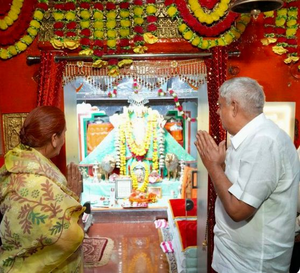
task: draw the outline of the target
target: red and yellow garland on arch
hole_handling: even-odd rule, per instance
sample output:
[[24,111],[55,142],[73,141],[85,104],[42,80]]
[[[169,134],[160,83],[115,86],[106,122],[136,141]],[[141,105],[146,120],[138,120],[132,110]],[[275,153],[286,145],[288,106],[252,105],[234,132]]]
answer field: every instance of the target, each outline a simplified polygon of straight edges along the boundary
[[[38,3],[37,7],[34,12],[32,20],[30,21],[28,27],[27,25],[26,33],[17,41],[13,44],[5,48],[4,47],[0,47],[0,59],[5,60],[9,59],[25,51],[27,48],[33,41],[38,33],[39,30],[41,26],[41,22],[44,16],[44,14],[48,8],[48,2],[45,0],[39,0]],[[2,31],[6,30],[5,26]]]
[[245,14],[239,15],[230,11],[229,10],[229,0],[214,1],[214,5],[211,3],[199,0],[188,0],[188,6],[185,0],[166,0],[165,3],[167,7],[167,12],[170,17],[178,20],[178,30],[186,40],[201,49],[208,49],[217,46],[227,46],[239,38],[244,31],[251,18],[249,14]]

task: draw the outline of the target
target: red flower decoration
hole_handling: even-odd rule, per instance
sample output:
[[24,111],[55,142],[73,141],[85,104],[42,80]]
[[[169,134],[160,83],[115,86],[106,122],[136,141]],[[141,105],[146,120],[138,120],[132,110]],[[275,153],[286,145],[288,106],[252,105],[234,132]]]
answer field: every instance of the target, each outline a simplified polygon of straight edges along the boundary
[[289,53],[297,53],[297,48],[295,47],[285,47],[288,49]]
[[286,31],[284,28],[275,28],[275,32],[278,34],[280,34],[284,35]]
[[63,37],[64,36],[64,32],[60,30],[56,30],[58,31],[54,31],[54,33],[56,36]]
[[81,3],[80,6],[81,9],[89,9],[90,8],[90,4],[85,2],[83,3]]
[[152,32],[157,30],[157,26],[154,24],[149,24],[147,27],[147,31]]
[[88,37],[92,34],[91,33],[90,29],[86,29],[88,28],[84,29],[81,31],[81,35],[84,36]]
[[219,1],[217,0],[200,0],[198,1],[200,5],[201,6],[211,10],[212,9],[214,8],[217,3],[219,3]]
[[48,9],[48,5],[45,3],[39,3],[37,6],[37,8],[42,9],[42,10],[47,11]]
[[120,54],[125,54],[130,52],[130,49],[122,48],[120,48],[119,51]]
[[120,39],[119,45],[122,47],[126,47],[129,46],[129,39]]
[[166,5],[164,6],[168,6],[176,2],[174,1],[176,0],[165,0],[164,4]]
[[129,2],[122,2],[121,4],[120,2],[120,6],[119,4],[120,9],[128,9],[130,4]]
[[69,22],[69,24],[68,22],[66,26],[67,28],[67,29],[71,30],[76,28],[77,24],[76,22]]
[[94,8],[99,10],[103,10],[103,4],[98,2],[99,3],[94,3]]
[[274,33],[274,27],[266,27],[265,29],[265,33]]
[[103,41],[101,40],[97,40],[99,39],[95,40],[94,41],[94,46],[103,47],[104,45]]
[[134,0],[134,3],[132,4],[137,5],[143,5],[143,1],[141,0]]
[[76,9],[76,5],[72,2],[68,2],[66,3],[65,4],[65,10],[75,10]]
[[177,5],[178,10],[180,14],[183,19],[189,26],[192,30],[196,32],[200,35],[203,36],[212,37],[220,35],[220,34],[229,29],[235,20],[239,15],[236,13],[230,12],[226,15],[225,15],[223,20],[219,20],[218,23],[214,24],[213,26],[209,27],[200,23],[190,12],[186,4],[185,0],[175,0]]
[[268,17],[269,18],[265,18],[264,21],[265,24],[273,25],[274,23],[274,18]]
[[89,46],[90,44],[90,40],[87,38],[83,38],[80,40],[80,44],[84,46]]
[[55,4],[54,7],[55,9],[60,10],[64,10],[64,4],[62,3],[57,3],[59,4]]
[[180,111],[184,110],[183,109],[181,105],[180,105],[176,108]]
[[135,26],[134,28],[134,32],[138,33],[143,34],[144,30],[143,32],[143,27],[139,26]]
[[150,16],[147,16],[147,22],[149,23],[153,23],[157,21],[157,17],[152,15],[148,15]]
[[295,39],[287,39],[286,42],[290,45],[297,45],[297,40]]
[[107,54],[110,55],[112,55],[116,53],[116,50],[111,48],[108,48],[107,50]]
[[287,42],[287,38],[285,37],[279,37],[277,40],[278,43],[286,43]]
[[118,59],[113,58],[108,60],[108,65],[113,66],[118,64]]
[[55,22],[53,26],[55,30],[56,29],[62,29],[64,27],[64,23],[62,22]]
[[77,36],[75,32],[69,31],[67,33],[66,31],[66,36],[69,37],[73,37]]
[[155,4],[156,0],[147,0],[146,3],[149,4]]
[[134,37],[134,42],[139,42],[144,41],[143,36],[137,35]]
[[106,9],[109,10],[111,10],[116,9],[116,5],[114,3],[110,2],[109,1],[106,5]]
[[104,53],[103,54],[103,50],[98,49],[94,49],[94,53],[93,54],[98,57],[102,57]]

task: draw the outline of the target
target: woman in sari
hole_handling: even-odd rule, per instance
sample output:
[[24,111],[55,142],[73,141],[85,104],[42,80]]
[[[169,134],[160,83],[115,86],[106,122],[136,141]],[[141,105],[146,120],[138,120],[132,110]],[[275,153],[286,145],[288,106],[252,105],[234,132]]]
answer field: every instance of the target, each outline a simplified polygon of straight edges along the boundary
[[68,273],[77,272],[83,272],[81,246],[84,236],[83,227],[78,223],[85,208],[79,204],[79,197],[82,189],[80,172],[75,164],[71,163],[67,168],[67,180],[50,159],[59,154],[65,140],[66,123],[64,113],[56,107],[42,106],[35,109],[28,115],[20,132],[20,144],[5,155],[5,162],[0,171],[0,210],[3,217],[0,227],[0,236],[2,243],[0,254],[0,272],[64,272]]

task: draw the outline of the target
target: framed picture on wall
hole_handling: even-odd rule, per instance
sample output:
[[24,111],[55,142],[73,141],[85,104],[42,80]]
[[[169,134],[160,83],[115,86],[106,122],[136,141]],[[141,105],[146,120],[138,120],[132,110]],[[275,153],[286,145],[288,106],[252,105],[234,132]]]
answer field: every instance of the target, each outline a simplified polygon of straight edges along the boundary
[[4,140],[5,153],[12,149],[19,144],[19,133],[26,118],[28,114],[29,113],[10,113],[8,114],[4,114],[2,115],[3,129],[3,142]]
[[132,191],[132,182],[131,178],[117,178],[115,181],[115,190],[116,198],[120,199],[121,198],[128,198],[130,195]]

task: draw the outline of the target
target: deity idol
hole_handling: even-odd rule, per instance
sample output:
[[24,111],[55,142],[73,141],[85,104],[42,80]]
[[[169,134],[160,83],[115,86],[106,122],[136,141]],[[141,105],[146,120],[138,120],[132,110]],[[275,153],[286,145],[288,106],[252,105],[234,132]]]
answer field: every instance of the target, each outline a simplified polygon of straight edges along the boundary
[[[144,105],[149,102],[139,94],[134,94],[129,100],[130,106],[123,106],[123,113],[114,115],[109,118],[114,128],[100,144],[80,164],[92,164],[96,161],[101,162],[105,155],[110,154],[116,158],[116,168],[119,168],[119,174],[122,176],[131,176],[133,183],[133,188],[145,193],[149,181],[148,177],[151,172],[156,172],[163,176],[165,168],[165,154],[171,152],[177,155],[179,160],[188,161],[196,160],[186,152],[182,147],[164,128],[166,122],[163,116],[156,110]],[[138,175],[142,170],[143,176]],[[142,177],[144,179],[137,179]]]

